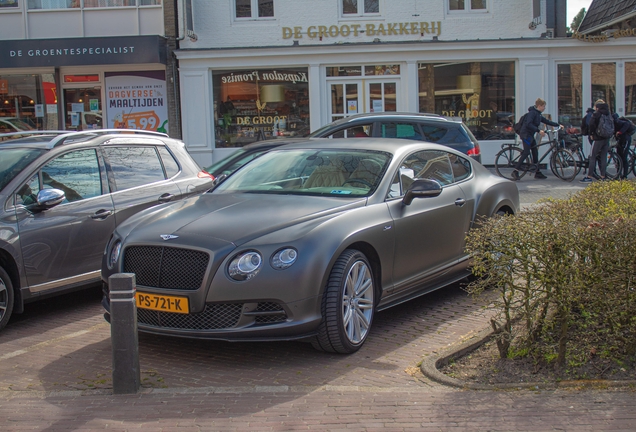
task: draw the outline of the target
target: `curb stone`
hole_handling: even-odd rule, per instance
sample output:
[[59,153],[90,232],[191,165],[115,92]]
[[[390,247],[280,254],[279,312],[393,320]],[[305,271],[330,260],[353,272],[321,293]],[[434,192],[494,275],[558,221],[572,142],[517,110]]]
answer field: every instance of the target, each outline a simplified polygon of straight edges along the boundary
[[440,384],[466,390],[485,390],[489,391],[500,390],[552,390],[560,388],[625,388],[629,387],[636,388],[636,380],[571,380],[555,382],[540,382],[481,384],[467,382],[447,376],[438,369],[448,364],[451,360],[462,357],[478,348],[491,339],[494,333],[492,329],[487,327],[465,340],[452,344],[425,358],[422,362],[420,368],[422,373],[428,378]]

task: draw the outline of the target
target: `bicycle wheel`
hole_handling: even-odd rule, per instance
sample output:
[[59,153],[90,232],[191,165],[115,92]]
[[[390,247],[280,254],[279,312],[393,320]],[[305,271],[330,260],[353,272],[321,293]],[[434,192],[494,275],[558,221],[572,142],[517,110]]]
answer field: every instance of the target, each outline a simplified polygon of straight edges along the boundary
[[554,150],[550,158],[550,167],[555,176],[565,181],[572,181],[576,176],[578,174],[577,163],[573,154],[568,150],[564,148]]
[[583,169],[584,172],[587,170],[587,166],[589,162],[588,160],[583,153],[581,147],[577,147],[576,149],[572,150],[571,151],[574,157],[576,166],[576,172],[575,176],[579,174]]
[[636,175],[636,153],[635,149],[631,146],[629,153],[629,158],[628,160],[629,164],[629,168],[628,173],[630,170],[635,177]]
[[[622,172],[622,162],[620,158],[614,150],[608,151],[606,173],[606,178],[611,180],[615,180],[619,179]],[[599,179],[599,173],[597,165],[595,165],[594,172],[594,177]]]
[[[512,172],[515,171],[515,166],[521,155],[521,149],[511,146],[501,150],[496,156],[495,161],[495,168],[498,175],[509,180],[515,180],[512,175]],[[523,169],[519,169],[519,178],[521,178],[525,175],[527,171]]]

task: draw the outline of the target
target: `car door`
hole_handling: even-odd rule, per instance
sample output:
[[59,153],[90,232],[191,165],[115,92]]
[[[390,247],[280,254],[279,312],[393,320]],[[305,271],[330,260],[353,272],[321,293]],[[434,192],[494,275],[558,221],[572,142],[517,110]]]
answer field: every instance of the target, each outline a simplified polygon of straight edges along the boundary
[[115,218],[117,226],[126,219],[142,210],[158,204],[174,201],[181,198],[182,192],[178,186],[166,173],[155,145],[123,145],[102,146],[106,165],[108,170],[113,202],[115,209]]
[[[405,158],[394,178],[393,184],[387,198],[387,203],[393,220],[396,239],[394,261],[394,278],[396,291],[409,289],[425,280],[444,276],[463,254],[466,233],[469,227],[472,215],[472,205],[466,205],[467,199],[462,189],[455,180],[448,153],[436,150],[426,150],[414,153]],[[403,204],[402,198],[406,189],[417,178],[426,178],[438,181],[443,188],[439,196],[414,199],[410,205]]]
[[[108,190],[103,162],[95,148],[89,148],[67,152],[52,159],[39,169],[15,194],[16,212],[24,270],[32,295],[74,284],[80,284],[99,279],[101,260],[105,245],[115,227],[114,208]],[[65,192],[66,199],[60,204],[45,211],[35,211],[30,209],[39,191],[48,188],[60,189]]]

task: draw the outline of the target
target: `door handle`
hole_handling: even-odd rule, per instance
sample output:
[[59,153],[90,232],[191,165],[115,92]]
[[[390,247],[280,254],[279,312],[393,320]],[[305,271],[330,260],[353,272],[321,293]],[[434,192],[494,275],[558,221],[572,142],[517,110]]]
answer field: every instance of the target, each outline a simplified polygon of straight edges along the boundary
[[95,220],[97,219],[101,219],[101,220],[105,219],[109,216],[113,214],[113,211],[109,210],[108,210],[103,209],[99,210],[92,215],[91,214],[91,218]]
[[159,203],[165,203],[171,201],[174,197],[174,195],[169,193],[165,193],[161,195],[158,200]]
[[455,205],[461,207],[466,203],[466,200],[462,198],[457,198],[455,202]]

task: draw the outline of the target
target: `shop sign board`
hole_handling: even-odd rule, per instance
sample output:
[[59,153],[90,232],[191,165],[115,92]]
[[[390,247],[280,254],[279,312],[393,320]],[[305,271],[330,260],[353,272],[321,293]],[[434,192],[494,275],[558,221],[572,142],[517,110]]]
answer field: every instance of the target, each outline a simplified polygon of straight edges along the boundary
[[165,39],[159,36],[140,36],[85,38],[33,39],[5,40],[0,47],[0,65],[7,68],[26,67],[42,67],[117,64],[133,64],[156,63],[166,64],[166,44]]
[[146,71],[144,72],[105,72],[106,108],[108,123],[108,128],[123,128],[148,130],[168,133],[168,116],[165,71]]

